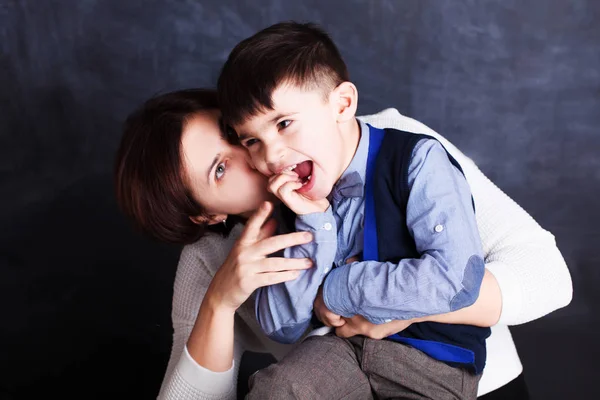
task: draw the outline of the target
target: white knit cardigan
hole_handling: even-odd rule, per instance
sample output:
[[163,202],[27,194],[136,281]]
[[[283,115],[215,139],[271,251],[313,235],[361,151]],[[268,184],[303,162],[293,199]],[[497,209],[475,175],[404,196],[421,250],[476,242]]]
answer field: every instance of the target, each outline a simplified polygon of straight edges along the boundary
[[[358,118],[379,128],[394,128],[433,136],[440,140],[449,152],[460,164],[470,185],[477,210],[476,217],[486,259],[486,267],[496,277],[502,293],[502,311],[499,323],[492,328],[492,333],[487,342],[487,362],[479,387],[479,396],[505,385],[519,375],[523,369],[507,326],[525,323],[534,320],[568,304],[572,297],[572,284],[569,272],[552,234],[540,227],[532,217],[490,181],[474,163],[444,138],[420,122],[402,115],[396,109],[386,109],[380,113]],[[234,361],[230,370],[218,373],[203,368],[192,359],[185,346],[196,319],[199,308],[212,277],[225,259],[242,228],[237,226],[228,238],[211,235],[183,248],[175,280],[172,316],[174,337],[171,355],[158,399],[235,399],[239,364],[244,350],[269,352],[280,358],[291,348],[271,341],[262,333],[255,319],[253,299],[246,301],[236,313],[234,338],[235,342]]]

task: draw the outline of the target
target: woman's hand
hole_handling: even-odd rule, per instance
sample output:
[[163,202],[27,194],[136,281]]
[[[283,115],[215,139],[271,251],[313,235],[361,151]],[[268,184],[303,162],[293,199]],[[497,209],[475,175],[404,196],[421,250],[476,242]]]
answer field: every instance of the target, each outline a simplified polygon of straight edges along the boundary
[[276,228],[275,220],[268,219],[273,209],[273,204],[265,202],[248,221],[244,230],[225,261],[215,275],[209,287],[205,298],[215,307],[221,309],[225,308],[232,312],[238,309],[257,288],[275,284],[295,279],[299,275],[300,271],[311,267],[313,262],[309,259],[288,259],[281,257],[267,257],[268,255],[292,246],[308,243],[312,240],[312,235],[307,232],[296,232],[283,235],[273,236]]
[[397,320],[382,324],[373,324],[360,315],[356,315],[349,318],[341,318],[346,322],[341,326],[336,329],[336,335],[340,337],[346,338],[358,335],[362,335],[374,339],[382,339],[399,332],[405,329],[415,321],[409,320]]
[[248,221],[242,234],[235,244],[226,260],[213,277],[200,307],[196,321],[187,343],[187,348],[191,357],[201,366],[215,372],[223,372],[231,369],[234,352],[234,313],[257,288],[294,279],[299,275],[299,271],[311,267],[312,261],[305,259],[266,258],[268,255],[288,247],[310,242],[312,238],[311,233],[301,232],[275,236],[275,220],[267,220],[273,209],[273,205],[265,202]]

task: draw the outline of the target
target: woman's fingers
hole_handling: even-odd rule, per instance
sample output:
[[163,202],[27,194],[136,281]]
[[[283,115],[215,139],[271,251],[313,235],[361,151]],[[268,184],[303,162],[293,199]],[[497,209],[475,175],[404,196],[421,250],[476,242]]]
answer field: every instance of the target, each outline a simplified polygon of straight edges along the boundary
[[284,282],[290,281],[296,279],[300,275],[301,271],[299,270],[286,270],[288,271],[271,272],[260,274],[258,276],[258,287],[268,286]]
[[312,234],[308,232],[294,232],[286,234],[274,236],[265,239],[256,245],[255,250],[258,256],[264,257],[265,256],[277,252],[286,248],[308,243],[310,243],[313,239]]
[[261,228],[259,234],[257,238],[257,241],[261,241],[267,238],[271,237],[275,234],[277,227],[277,222],[275,218],[269,218],[271,219],[267,220]]
[[277,272],[291,270],[302,270],[307,269],[312,267],[313,263],[310,259],[306,258],[290,258],[272,257],[260,261],[259,260],[256,273],[264,273]]
[[264,202],[259,208],[248,220],[245,228],[239,239],[241,243],[247,244],[251,244],[256,242],[260,236],[262,227],[269,217],[273,209],[273,205],[269,202]]

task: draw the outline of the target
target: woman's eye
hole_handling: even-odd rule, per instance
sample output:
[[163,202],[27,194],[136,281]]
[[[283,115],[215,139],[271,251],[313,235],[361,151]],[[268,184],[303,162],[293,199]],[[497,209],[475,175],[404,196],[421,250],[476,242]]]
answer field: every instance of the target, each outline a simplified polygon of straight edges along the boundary
[[284,120],[280,122],[277,125],[279,129],[284,129],[288,127],[291,123],[293,121],[289,120]]
[[220,180],[225,173],[225,168],[226,170],[225,163],[221,163],[217,165],[215,172],[215,176],[216,180]]

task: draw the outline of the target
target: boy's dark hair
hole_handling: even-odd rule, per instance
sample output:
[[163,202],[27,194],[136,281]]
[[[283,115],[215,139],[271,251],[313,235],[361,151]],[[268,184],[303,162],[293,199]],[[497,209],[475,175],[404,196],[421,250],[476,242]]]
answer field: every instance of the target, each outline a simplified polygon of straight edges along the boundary
[[328,34],[316,25],[311,23],[283,22],[271,26],[240,42],[232,51],[222,69],[218,82],[218,95],[224,121],[230,125],[238,124],[262,111],[273,109],[272,94],[281,84],[288,83],[304,89],[322,89],[325,95],[344,81],[349,81],[347,68],[336,46]]
[[137,110],[130,114],[125,123],[124,131],[117,154],[115,168],[115,184],[117,201],[122,211],[143,231],[162,241],[181,244],[191,243],[197,240],[208,230],[228,234],[235,221],[229,217],[227,226],[220,224],[207,226],[197,224],[190,220],[189,216],[205,216],[205,210],[194,199],[186,181],[181,146],[182,134],[188,119],[202,112],[218,109],[216,91],[207,89],[191,89],[168,93],[149,99]]

